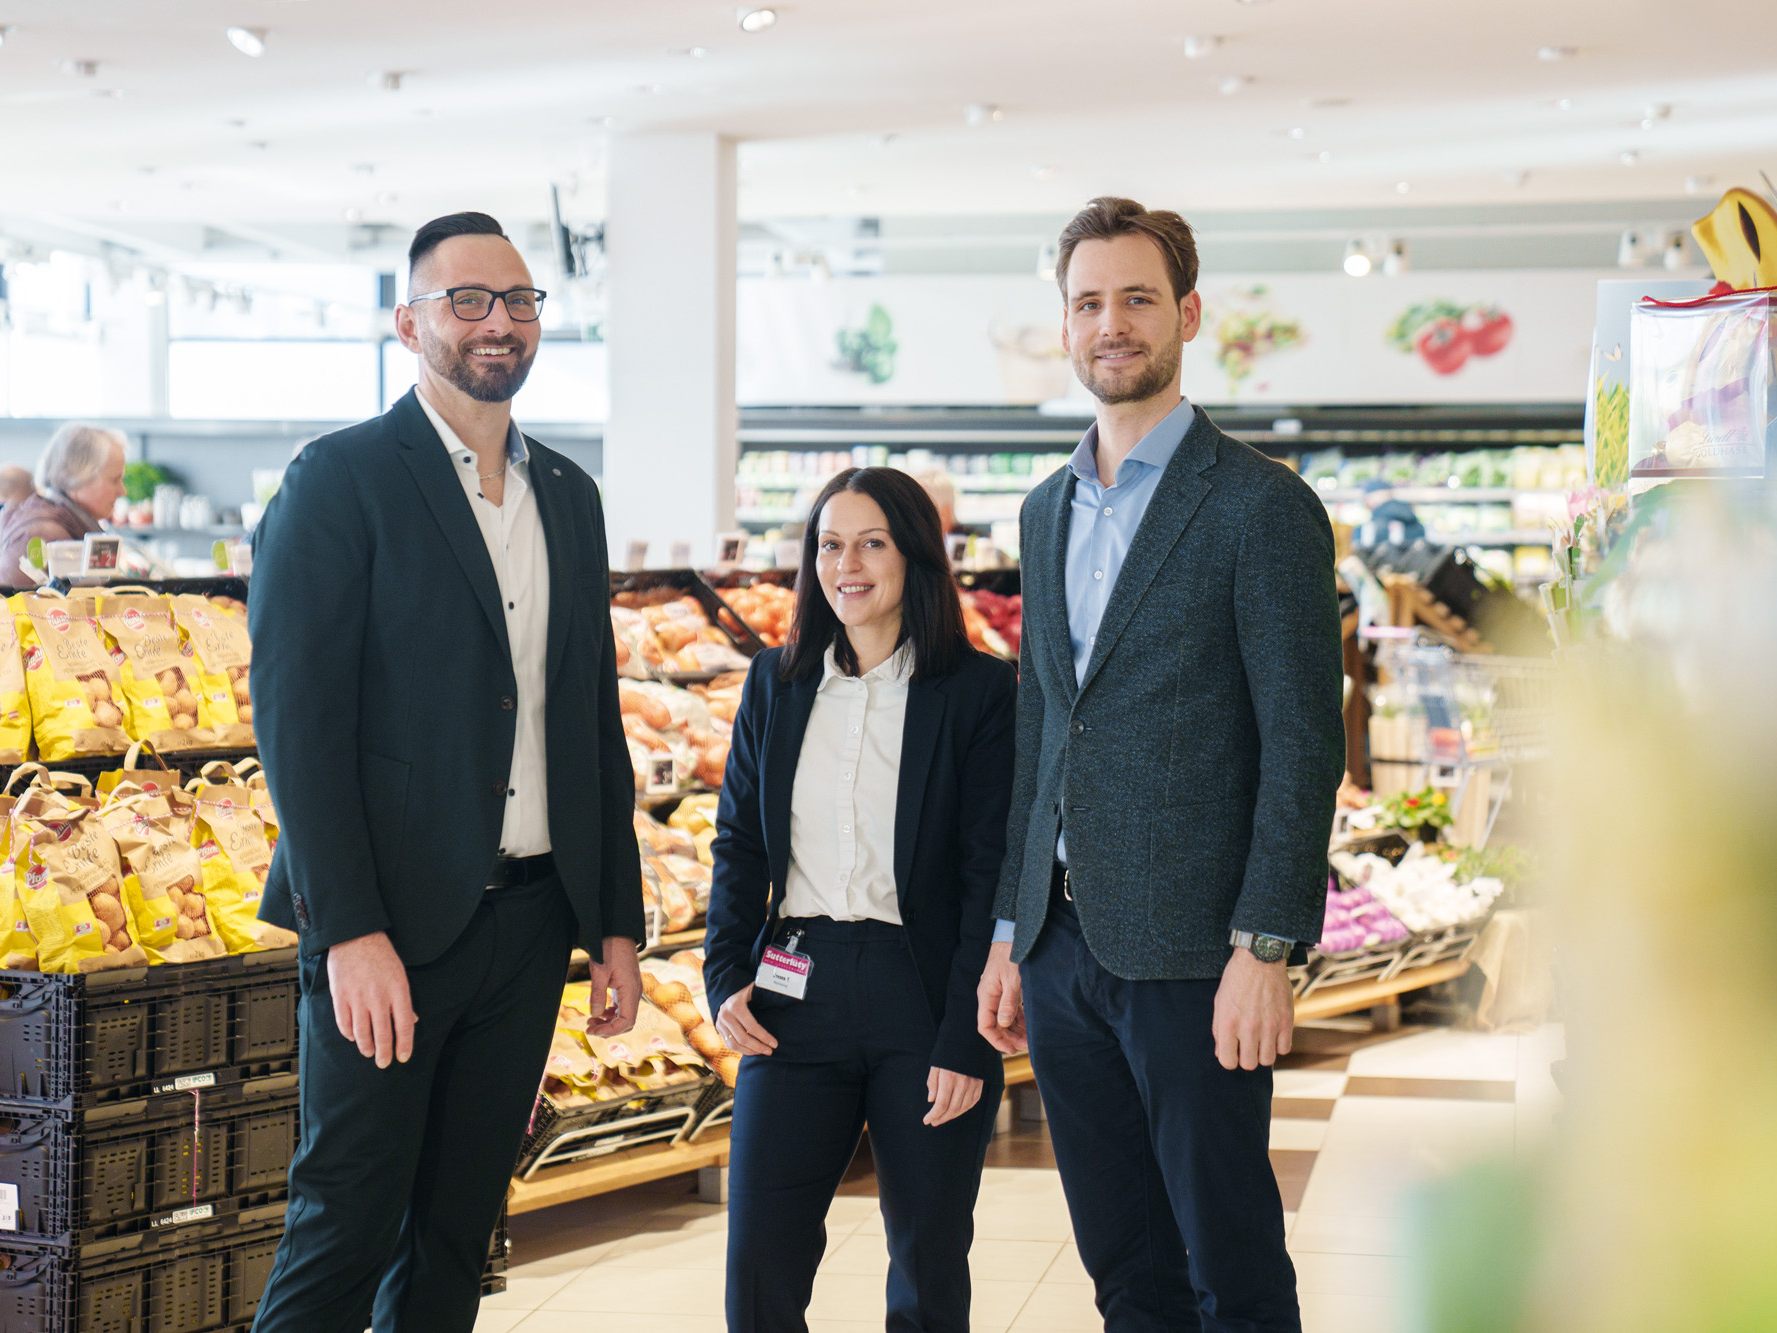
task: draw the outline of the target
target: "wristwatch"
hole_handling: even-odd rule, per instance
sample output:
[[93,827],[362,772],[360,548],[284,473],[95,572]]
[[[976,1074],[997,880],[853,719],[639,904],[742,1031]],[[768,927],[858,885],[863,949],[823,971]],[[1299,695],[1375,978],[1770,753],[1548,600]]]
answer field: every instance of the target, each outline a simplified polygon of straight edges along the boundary
[[1248,949],[1259,962],[1270,964],[1281,962],[1287,958],[1292,947],[1292,941],[1281,937],[1236,930],[1231,933],[1230,942],[1234,947]]

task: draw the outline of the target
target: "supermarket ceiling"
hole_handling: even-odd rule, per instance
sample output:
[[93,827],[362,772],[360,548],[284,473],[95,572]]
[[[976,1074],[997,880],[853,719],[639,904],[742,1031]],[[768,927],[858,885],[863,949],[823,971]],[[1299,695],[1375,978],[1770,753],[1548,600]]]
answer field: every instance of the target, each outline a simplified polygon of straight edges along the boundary
[[[608,135],[710,129],[741,141],[742,217],[1063,214],[1092,194],[1114,191],[1190,209],[1293,210],[1679,198],[1777,174],[1777,7],[1738,0],[1523,0],[1430,4],[1422,0],[1129,0],[1111,7],[1059,0],[786,0],[772,29],[748,35],[720,0],[505,0],[10,0],[0,14],[0,213],[77,221],[100,232],[168,221],[228,223],[240,233],[362,221],[407,225],[447,209],[477,205],[513,220],[543,218],[552,182],[577,220],[601,216]],[[248,59],[224,35],[228,24],[265,32],[263,56]]]

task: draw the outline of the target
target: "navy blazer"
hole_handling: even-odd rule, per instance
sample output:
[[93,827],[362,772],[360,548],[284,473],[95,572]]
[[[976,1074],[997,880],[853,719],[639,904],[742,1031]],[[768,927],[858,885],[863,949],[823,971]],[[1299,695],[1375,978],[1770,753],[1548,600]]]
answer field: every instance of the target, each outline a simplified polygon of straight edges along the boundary
[[[409,966],[436,960],[460,935],[478,906],[499,848],[515,737],[517,688],[492,561],[451,459],[412,391],[382,417],[315,440],[294,460],[258,528],[249,616],[255,651],[252,680],[258,740],[282,827],[261,910],[265,919],[300,932],[305,953],[384,930]],[[529,479],[549,551],[546,741],[549,831],[557,870],[578,919],[578,941],[596,955],[605,936],[644,937],[638,850],[633,827],[633,777],[618,704],[604,521],[597,487],[572,461],[528,438]]]
[[[932,1065],[972,1077],[984,1077],[1000,1059],[976,1031],[976,991],[991,943],[993,898],[1004,850],[1013,767],[1016,673],[1011,663],[974,652],[950,675],[909,685],[896,809],[894,871],[904,930],[938,1030]],[[819,677],[787,683],[778,676],[781,648],[760,654],[748,674],[735,722],[719,810],[704,973],[712,1011],[752,982],[780,912],[789,863],[792,791]]]

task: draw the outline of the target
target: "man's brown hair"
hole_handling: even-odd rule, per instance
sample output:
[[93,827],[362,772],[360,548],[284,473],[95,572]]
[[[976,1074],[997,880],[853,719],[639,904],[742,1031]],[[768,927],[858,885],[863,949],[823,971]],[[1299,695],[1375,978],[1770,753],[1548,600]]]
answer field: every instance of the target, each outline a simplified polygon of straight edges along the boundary
[[1056,277],[1065,302],[1067,294],[1067,274],[1073,252],[1081,242],[1089,240],[1110,240],[1120,236],[1137,235],[1146,237],[1160,249],[1173,287],[1173,298],[1176,302],[1195,290],[1198,274],[1198,257],[1194,235],[1189,224],[1177,212],[1149,210],[1131,199],[1106,196],[1094,199],[1068,223],[1060,235]]

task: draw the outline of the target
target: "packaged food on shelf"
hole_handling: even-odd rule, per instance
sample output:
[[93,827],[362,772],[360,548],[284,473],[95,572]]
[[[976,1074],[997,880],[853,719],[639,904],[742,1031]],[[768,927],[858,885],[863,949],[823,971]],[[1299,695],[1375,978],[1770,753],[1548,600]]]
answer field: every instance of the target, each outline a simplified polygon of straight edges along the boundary
[[639,1005],[635,1027],[615,1039],[587,1034],[593,1008],[589,982],[577,982],[565,986],[554,1040],[546,1066],[542,1093],[559,1109],[619,1100],[701,1082],[708,1074],[708,1063],[692,1047],[674,1019],[646,999]]
[[124,896],[137,939],[151,963],[183,963],[226,954],[228,948],[211,914],[203,887],[203,866],[191,836],[195,821],[195,799],[184,791],[151,792],[126,786],[118,788],[112,801],[101,810],[101,817],[116,846],[126,872],[123,880]]
[[14,858],[17,893],[31,934],[37,940],[37,968],[44,973],[81,973],[147,964],[148,957],[136,940],[124,902],[123,871],[116,846],[103,823],[95,801],[87,797],[71,797],[44,786],[34,786],[13,809],[12,839],[20,845]]
[[158,749],[189,750],[218,744],[213,705],[200,692],[198,674],[175,621],[170,599],[143,589],[106,590],[97,600],[99,623],[118,662],[119,681],[126,708],[125,730],[138,741],[147,741]]
[[0,616],[0,764],[19,764],[29,757],[33,736],[29,694],[25,669],[14,616],[10,610]]
[[699,784],[719,786],[728,754],[731,722],[716,715],[703,694],[663,682],[623,681],[619,687],[620,705],[638,793],[669,793]]
[[712,847],[716,834],[716,817],[720,798],[713,794],[696,794],[688,797],[680,803],[668,820],[671,827],[684,831],[693,838],[698,859],[706,866],[713,865]]
[[244,605],[232,598],[182,594],[169,599],[181,636],[181,651],[197,674],[202,702],[209,711],[212,740],[217,747],[249,747],[254,744],[250,683],[251,645]]
[[701,949],[679,951],[666,962],[655,959],[645,960],[641,967],[644,994],[679,1024],[689,1042],[728,1087],[733,1087],[738,1074],[741,1056],[727,1047],[717,1034],[704,985],[702,971],[703,955]]
[[189,787],[195,797],[195,818],[191,836],[202,866],[201,885],[207,908],[230,953],[241,953],[296,946],[297,934],[259,919],[258,911],[271,861],[271,847],[263,817],[254,809],[251,789],[225,766],[212,765]]
[[794,614],[795,594],[793,588],[761,580],[746,587],[723,588],[721,592],[724,599],[744,623],[769,647],[783,646]]
[[104,642],[91,596],[69,597],[42,592],[15,594],[9,601],[23,662],[37,752],[47,762],[57,762],[85,755],[121,754],[129,745],[119,685],[118,666]]
[[674,675],[744,670],[748,661],[722,630],[713,625],[699,601],[668,586],[638,591],[621,591],[613,595],[611,611],[614,634],[619,641],[618,662],[620,673],[632,679]]

